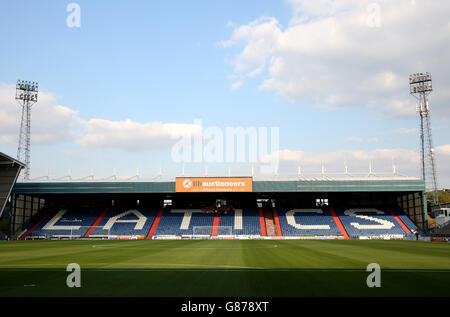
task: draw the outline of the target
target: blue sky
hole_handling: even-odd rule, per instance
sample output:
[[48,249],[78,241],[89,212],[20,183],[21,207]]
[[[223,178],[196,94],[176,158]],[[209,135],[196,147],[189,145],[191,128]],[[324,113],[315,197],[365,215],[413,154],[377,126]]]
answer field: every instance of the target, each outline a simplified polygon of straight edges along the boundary
[[[418,176],[417,152],[419,145],[414,100],[408,93],[408,74],[417,71],[431,71],[436,88],[431,97],[434,144],[438,151],[438,168],[441,187],[450,185],[446,160],[450,157],[448,93],[448,45],[441,42],[450,35],[447,24],[449,5],[444,2],[422,8],[423,2],[400,1],[394,5],[384,1],[377,2],[381,24],[375,27],[357,23],[373,13],[368,6],[374,1],[348,1],[344,6],[331,1],[318,1],[315,5],[302,0],[278,1],[76,1],[80,8],[81,28],[66,25],[68,1],[5,1],[0,4],[0,34],[3,44],[0,53],[0,86],[6,97],[0,101],[5,122],[0,130],[0,150],[15,157],[20,111],[14,99],[14,84],[17,79],[39,80],[41,100],[33,107],[32,176],[38,177],[50,169],[52,175],[64,176],[70,168],[77,175],[85,175],[93,168],[106,177],[116,167],[119,174],[132,175],[138,167],[144,175],[151,176],[163,167],[167,174],[178,174],[181,167],[170,159],[170,143],[154,148],[158,136],[135,140],[131,136],[129,142],[143,142],[141,150],[133,150],[111,141],[104,143],[86,142],[93,132],[100,134],[107,124],[118,130],[117,124],[127,119],[138,125],[154,122],[192,124],[196,118],[202,119],[203,126],[230,127],[280,127],[279,148],[285,154],[280,161],[286,173],[296,173],[296,163],[315,171],[323,160],[336,170],[346,163],[362,169],[370,161],[381,170],[388,171],[393,157],[401,171],[412,176]],[[417,37],[427,37],[432,53],[417,49],[409,57],[402,55],[409,47],[408,30],[419,12],[437,17]],[[61,105],[60,113],[50,118],[38,113]],[[325,40],[319,36],[329,31],[330,20],[334,31],[333,40]],[[201,172],[206,164],[186,164],[191,172]],[[210,169],[225,175],[223,164],[210,164]],[[248,168],[247,164],[233,164],[235,170]],[[34,134],[53,134],[46,139]],[[104,120],[97,125],[93,119]],[[367,37],[367,43],[357,42]]]

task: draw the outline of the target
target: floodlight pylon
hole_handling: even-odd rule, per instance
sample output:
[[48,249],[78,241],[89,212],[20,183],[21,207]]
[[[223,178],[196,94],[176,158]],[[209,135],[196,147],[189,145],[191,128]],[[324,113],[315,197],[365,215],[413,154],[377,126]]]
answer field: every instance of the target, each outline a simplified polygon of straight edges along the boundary
[[25,163],[23,178],[29,181],[30,173],[30,159],[31,137],[31,108],[38,100],[38,83],[18,80],[16,86],[16,94],[15,98],[18,102],[22,109],[21,121],[19,133],[19,137],[17,159]]
[[417,100],[416,112],[420,115],[420,136],[421,176],[425,183],[426,189],[433,193],[432,201],[434,205],[438,204],[437,180],[435,159],[434,154],[434,149],[432,139],[432,134],[428,96],[432,91],[432,79],[430,73],[426,72],[427,73],[417,73],[411,74],[409,78],[410,92]]

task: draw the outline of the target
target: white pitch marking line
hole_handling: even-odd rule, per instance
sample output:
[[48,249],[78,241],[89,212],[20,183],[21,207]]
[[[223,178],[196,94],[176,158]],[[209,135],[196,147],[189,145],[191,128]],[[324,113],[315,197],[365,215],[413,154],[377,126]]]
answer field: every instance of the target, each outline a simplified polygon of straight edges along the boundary
[[[210,264],[212,265],[198,264],[194,264],[172,263],[122,263],[128,266],[183,266],[198,267],[217,268],[240,269],[246,269],[250,270],[255,269],[261,270],[265,268],[259,267],[234,266],[228,265],[218,265]],[[36,269],[40,266],[66,266],[66,264],[57,263],[47,264],[41,263],[36,264],[16,264],[12,265],[10,264],[0,265],[0,267],[9,267],[14,266],[18,267],[23,266],[21,267],[31,266],[30,269]],[[81,263],[80,265],[81,267],[86,266],[110,266],[115,267],[113,266],[123,265],[120,263]],[[3,271],[7,271],[14,270],[14,268],[10,269],[3,269]],[[110,269],[105,268],[106,271]]]
[[[279,246],[277,245],[271,245],[273,246],[253,247],[236,248],[206,247],[178,247],[174,249],[177,250],[189,249],[199,250],[219,250],[217,251],[224,250],[233,250],[254,249],[267,249],[276,248]],[[119,248],[130,249],[134,247],[127,246],[103,245],[105,246],[99,245],[92,245],[93,248]],[[167,249],[167,247],[152,247],[148,250],[155,249]]]
[[[170,271],[232,271],[271,272],[366,272],[366,269],[302,269],[290,268],[270,269],[258,267],[229,266],[225,265],[213,265],[191,264],[168,264],[159,263],[149,264],[135,263],[130,265],[165,266],[175,266],[208,267],[211,269],[180,268],[176,269],[158,268],[140,268],[136,269],[130,268],[98,268],[100,269],[92,268],[88,268],[85,270],[94,271]],[[380,271],[393,273],[397,272],[402,273],[450,273],[450,270],[430,270],[416,269],[418,270],[410,269],[383,269]],[[0,270],[5,272],[12,271],[65,271],[65,269],[58,269],[56,268],[50,269],[31,267],[33,268],[10,268],[12,269],[5,268]],[[100,263],[89,264],[81,264],[81,266],[106,265],[110,265],[112,264]],[[56,264],[35,264],[35,266],[66,265],[64,264]],[[0,265],[1,266],[11,266],[9,265]],[[20,264],[16,264],[16,266],[21,266]]]

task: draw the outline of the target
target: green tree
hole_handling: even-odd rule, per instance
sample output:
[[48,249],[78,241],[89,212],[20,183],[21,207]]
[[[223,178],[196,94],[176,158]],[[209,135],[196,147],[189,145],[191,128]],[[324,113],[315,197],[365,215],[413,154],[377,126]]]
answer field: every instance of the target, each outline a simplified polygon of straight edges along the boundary
[[[450,193],[445,190],[438,190],[438,198],[439,204],[441,204],[450,203]],[[433,200],[433,192],[428,192],[426,193],[427,201],[430,202]]]

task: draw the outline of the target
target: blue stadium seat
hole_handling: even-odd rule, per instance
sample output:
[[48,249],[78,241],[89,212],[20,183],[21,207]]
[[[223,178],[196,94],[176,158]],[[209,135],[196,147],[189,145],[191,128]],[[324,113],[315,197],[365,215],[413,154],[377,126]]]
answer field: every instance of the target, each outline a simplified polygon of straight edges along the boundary
[[[215,216],[211,213],[205,213],[198,209],[174,209],[164,211],[158,226],[156,230],[155,235],[193,235],[193,226],[213,226],[213,218]],[[184,213],[187,211],[192,213],[190,214]]]
[[[90,228],[99,217],[103,210],[99,209],[94,210],[84,209],[71,209],[67,210],[63,209],[54,212],[31,232],[30,236],[51,236],[70,237],[71,235],[75,237],[84,237]],[[148,232],[156,216],[156,211],[143,210],[137,211],[133,211],[133,209],[116,209],[109,210],[103,218],[89,234],[90,237],[110,235],[146,235]],[[138,222],[139,217],[142,219]]]
[[392,235],[404,235],[406,232],[390,213],[386,210],[371,208],[341,208],[335,210],[348,234],[350,237],[369,236]]
[[114,210],[110,210],[100,222],[94,230],[90,233],[89,237],[94,237],[98,235],[103,235],[107,234],[114,235],[129,235],[146,236],[150,230],[157,213],[157,210],[127,209],[116,209]]
[[301,209],[289,207],[278,207],[277,209],[281,228],[283,236],[342,236],[336,224],[328,210],[324,208],[319,208]]
[[84,236],[89,229],[99,216],[103,210],[97,209],[93,210],[89,209],[59,209],[61,210],[56,210],[46,219],[41,223],[31,232],[30,236]]
[[397,208],[393,209],[392,209],[400,219],[406,226],[406,227],[412,231],[416,231],[418,229],[416,225],[414,223],[404,212]]
[[[220,215],[220,226],[231,226],[233,235],[261,235],[261,227],[260,222],[259,211],[255,208],[246,208],[242,209],[237,209],[236,211],[232,211],[225,214]],[[242,224],[242,228],[239,228],[240,224]]]
[[[118,208],[110,209],[93,229],[88,231],[102,213],[103,209],[87,209],[73,208],[69,209],[56,210],[33,230],[28,237],[39,236],[84,237],[89,232],[89,237],[99,237],[108,235],[141,236],[146,237],[157,215],[157,210],[133,209],[122,209]],[[328,208],[321,208],[299,209],[291,207],[282,206],[277,208],[281,229],[283,236],[311,236],[315,237],[330,236],[342,236]],[[336,212],[344,227],[350,237],[390,235],[402,235],[407,233],[387,209],[361,208],[336,208]],[[174,209],[164,211],[154,235],[193,235],[193,227],[213,227],[214,213],[205,213],[198,209]],[[260,216],[257,208],[243,208],[220,215],[219,227],[232,227],[232,235],[261,235]],[[417,229],[414,223],[399,209],[392,209],[412,232]],[[219,235],[228,233],[228,231],[221,231]]]

